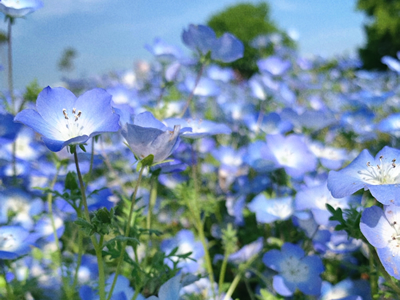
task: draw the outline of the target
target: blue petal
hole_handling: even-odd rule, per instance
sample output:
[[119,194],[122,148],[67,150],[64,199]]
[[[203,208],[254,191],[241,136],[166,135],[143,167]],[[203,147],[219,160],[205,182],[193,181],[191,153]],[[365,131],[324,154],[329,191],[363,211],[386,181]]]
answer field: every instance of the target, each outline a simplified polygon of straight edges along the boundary
[[243,43],[230,33],[225,33],[216,41],[212,50],[211,57],[212,59],[221,61],[227,63],[232,62],[243,57],[244,49]]
[[377,249],[377,253],[385,269],[388,273],[390,275],[397,279],[400,279],[400,256],[398,255],[393,255],[393,254],[389,247],[384,247],[386,248],[379,248]]
[[160,300],[178,300],[179,298],[180,284],[181,274],[180,274],[170,279],[161,286],[158,295]]
[[291,284],[288,284],[288,282],[286,282],[282,276],[277,275],[273,277],[273,287],[280,295],[288,297],[289,296],[293,295],[293,294],[295,291],[296,287]]
[[383,211],[380,207],[376,206],[371,207],[367,208],[363,211],[360,223],[360,227],[361,231],[366,238],[374,247],[379,248],[386,247],[388,243],[388,237],[390,240],[390,234],[393,230],[384,215]]
[[54,134],[53,127],[49,125],[49,123],[44,120],[40,114],[36,111],[32,109],[26,109],[18,113],[14,119],[15,122],[19,122],[28,126],[43,136],[50,137],[50,138],[55,136]]
[[90,137],[98,134],[104,132],[115,132],[120,129],[119,120],[119,115],[113,113],[111,105],[111,95],[104,90],[99,88],[95,88],[86,92],[78,98],[75,104],[75,107],[77,111],[81,110],[83,115],[84,114],[86,126],[91,126],[91,132]]
[[[70,114],[75,104],[76,98],[74,94],[66,88],[58,87],[53,89],[48,86],[41,91],[38,96],[36,103],[36,107],[37,111],[42,117],[45,122],[52,128],[60,128],[65,126],[65,118],[63,113],[63,109],[66,109],[67,113]],[[52,137],[56,137],[53,134]]]
[[364,187],[367,188],[366,183],[362,181],[361,177],[359,176],[358,171],[365,170],[368,162],[374,161],[374,159],[371,155],[368,150],[364,149],[348,166],[343,169],[339,171],[330,171],[328,177],[328,189],[332,192],[333,197],[338,198],[342,198],[352,194]]

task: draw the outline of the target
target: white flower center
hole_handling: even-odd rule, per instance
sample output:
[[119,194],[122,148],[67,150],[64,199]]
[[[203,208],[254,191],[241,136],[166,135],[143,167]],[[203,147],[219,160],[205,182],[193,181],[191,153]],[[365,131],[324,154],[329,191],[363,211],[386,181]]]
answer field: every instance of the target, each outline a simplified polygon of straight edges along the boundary
[[387,184],[393,184],[400,183],[400,177],[399,171],[396,167],[396,159],[389,160],[380,155],[380,163],[375,166],[371,165],[371,163],[367,161],[367,168],[362,170],[358,171],[358,173],[363,181],[376,185]]
[[391,236],[391,238],[388,243],[388,246],[390,249],[393,257],[396,256],[400,255],[400,224],[398,224],[395,220],[391,225],[392,229],[393,227],[393,232]]
[[65,140],[68,140],[75,137],[81,136],[86,134],[85,132],[84,121],[83,123],[81,118],[82,114],[82,111],[76,111],[76,107],[72,109],[72,116],[68,115],[68,111],[64,108],[62,111],[63,114],[65,119],[65,129],[61,130],[61,134],[62,133]]
[[14,248],[15,244],[15,239],[13,235],[9,233],[4,233],[0,234],[0,248],[2,251],[6,251]]
[[282,275],[287,281],[299,283],[307,280],[309,276],[309,267],[298,259],[292,256],[290,256],[290,257],[282,262],[281,267],[281,273]]

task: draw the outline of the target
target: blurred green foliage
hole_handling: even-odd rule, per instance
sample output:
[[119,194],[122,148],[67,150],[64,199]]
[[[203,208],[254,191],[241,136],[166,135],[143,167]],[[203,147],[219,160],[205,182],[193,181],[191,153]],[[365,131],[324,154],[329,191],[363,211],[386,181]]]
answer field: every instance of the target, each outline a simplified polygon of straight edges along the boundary
[[58,63],[58,67],[60,71],[72,71],[74,68],[74,60],[77,56],[77,52],[74,48],[70,47],[69,47],[65,49],[64,50],[60,59]]
[[270,6],[265,2],[260,4],[243,3],[228,7],[225,10],[214,15],[208,20],[207,25],[213,29],[216,33],[219,36],[226,32],[231,33],[243,42],[245,50],[243,58],[228,64],[220,64],[230,66],[239,72],[244,78],[248,78],[258,71],[256,62],[260,57],[269,55],[273,53],[273,46],[262,52],[252,47],[251,43],[257,36],[275,33],[281,33],[283,40],[283,45],[295,48],[295,43],[285,32],[279,29],[270,18]]
[[381,63],[381,58],[386,55],[396,57],[396,53],[400,50],[400,17],[400,1],[396,0],[357,0],[357,10],[364,11],[368,18],[367,24],[364,27],[367,40],[365,46],[359,49],[359,54],[365,69],[374,69],[383,70],[387,68],[384,64]]

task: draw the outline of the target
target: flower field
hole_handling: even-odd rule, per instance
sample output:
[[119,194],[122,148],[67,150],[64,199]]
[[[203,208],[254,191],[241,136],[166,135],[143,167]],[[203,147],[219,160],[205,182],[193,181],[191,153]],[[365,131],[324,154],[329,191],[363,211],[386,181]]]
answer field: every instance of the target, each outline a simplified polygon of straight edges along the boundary
[[[243,57],[243,44],[229,32],[218,38],[212,29],[203,25],[188,25],[181,34],[183,43],[192,51],[188,56],[180,48],[158,39],[145,47],[155,56],[151,62],[138,62],[133,69],[119,70],[85,79],[64,79],[59,86],[38,87],[35,83],[22,90],[4,91],[0,109],[0,299],[164,300],[385,299],[400,298],[400,172],[400,145],[397,139],[400,134],[399,60],[387,56],[382,60],[391,70],[384,72],[364,71],[358,59],[344,58],[329,59],[300,57],[297,52],[284,46],[279,35],[260,36],[252,44],[260,53],[272,46],[274,54],[256,61],[259,71],[248,79],[226,65]],[[5,12],[11,21],[40,7],[22,12],[19,7]]]

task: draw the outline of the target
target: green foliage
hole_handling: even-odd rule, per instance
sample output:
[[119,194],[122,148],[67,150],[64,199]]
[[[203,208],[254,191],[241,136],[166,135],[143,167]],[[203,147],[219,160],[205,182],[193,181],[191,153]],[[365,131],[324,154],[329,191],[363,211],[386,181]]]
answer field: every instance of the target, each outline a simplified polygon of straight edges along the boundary
[[23,96],[25,102],[35,102],[37,98],[39,93],[41,92],[42,88],[38,83],[36,79],[35,78],[26,88],[26,90]]
[[[283,44],[290,47],[295,46],[292,40],[270,20],[270,10],[267,3],[252,4],[250,3],[242,3],[227,8],[223,11],[214,15],[208,20],[207,25],[211,27],[216,33],[219,36],[226,32],[230,32],[243,42],[245,50],[244,51],[244,57],[230,64],[223,64],[230,66],[240,72],[243,77],[248,78],[258,71],[258,68],[256,62],[260,55],[257,49],[253,48],[250,44],[253,39],[260,35],[275,33],[281,33],[284,39]],[[271,55],[274,49],[270,49],[266,55]]]
[[71,47],[65,48],[60,59],[58,63],[58,67],[60,71],[71,71],[75,68],[74,65],[74,59],[75,59],[77,55],[77,51],[73,48]]
[[335,227],[336,231],[344,230],[348,233],[349,237],[353,237],[357,239],[361,239],[362,235],[359,229],[359,226],[361,217],[361,213],[355,208],[345,209],[343,210],[339,207],[336,209],[327,203],[326,205],[327,208],[332,215],[328,220],[334,221],[338,221],[340,224]]
[[359,54],[365,69],[386,69],[386,65],[381,63],[381,58],[386,55],[395,57],[397,52],[400,51],[400,41],[398,37],[400,34],[400,18],[398,17],[400,14],[400,2],[391,0],[358,0],[357,5],[357,9],[365,12],[369,19],[367,24],[364,27],[365,33],[367,37],[367,41],[364,47],[359,49]]

